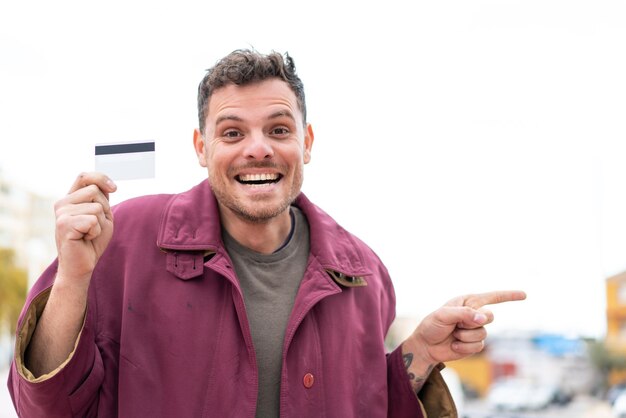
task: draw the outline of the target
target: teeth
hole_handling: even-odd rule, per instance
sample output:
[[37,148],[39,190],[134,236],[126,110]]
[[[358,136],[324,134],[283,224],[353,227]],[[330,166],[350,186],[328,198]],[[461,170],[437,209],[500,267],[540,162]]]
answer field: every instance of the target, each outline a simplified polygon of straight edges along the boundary
[[261,181],[272,181],[278,179],[278,174],[276,173],[264,173],[260,174],[245,174],[239,175],[239,179],[244,182]]

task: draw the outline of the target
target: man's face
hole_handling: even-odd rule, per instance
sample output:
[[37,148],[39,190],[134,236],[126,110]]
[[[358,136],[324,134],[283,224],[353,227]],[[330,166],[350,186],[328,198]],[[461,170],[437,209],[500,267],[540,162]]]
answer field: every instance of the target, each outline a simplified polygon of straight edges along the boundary
[[194,144],[200,164],[208,169],[210,183],[220,205],[222,216],[236,216],[249,222],[267,222],[284,213],[299,193],[303,180],[303,165],[309,162],[313,136],[311,126],[304,127],[302,114],[295,95],[284,81],[277,79],[269,79],[264,81],[243,86],[231,84],[216,90],[211,96],[206,117],[205,132],[201,133],[196,130],[194,134]]

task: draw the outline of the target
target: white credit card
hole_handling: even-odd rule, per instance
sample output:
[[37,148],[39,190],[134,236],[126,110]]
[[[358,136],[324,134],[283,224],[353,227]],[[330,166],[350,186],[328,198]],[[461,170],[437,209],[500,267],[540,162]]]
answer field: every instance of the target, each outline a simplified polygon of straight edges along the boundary
[[114,180],[127,180],[149,178],[155,177],[155,141],[144,141],[142,142],[110,143],[108,144],[96,144],[95,149],[95,170],[104,173]]

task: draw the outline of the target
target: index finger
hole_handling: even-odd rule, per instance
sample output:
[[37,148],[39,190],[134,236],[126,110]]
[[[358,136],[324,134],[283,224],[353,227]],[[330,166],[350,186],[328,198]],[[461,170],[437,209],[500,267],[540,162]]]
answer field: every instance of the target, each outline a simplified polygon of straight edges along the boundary
[[115,191],[117,187],[113,181],[109,177],[102,173],[96,172],[82,172],[76,179],[71,187],[69,192],[70,194],[78,190],[93,184],[100,188],[108,199],[108,194]]
[[513,301],[518,301],[526,299],[526,293],[518,290],[510,290],[506,291],[495,291],[478,294],[468,295],[463,298],[463,306],[468,306],[475,309],[478,309],[486,305],[503,303]]

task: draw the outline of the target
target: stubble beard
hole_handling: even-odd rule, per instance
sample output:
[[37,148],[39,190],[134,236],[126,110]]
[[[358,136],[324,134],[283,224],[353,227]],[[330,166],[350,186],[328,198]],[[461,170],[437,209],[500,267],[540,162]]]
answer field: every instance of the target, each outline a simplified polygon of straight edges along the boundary
[[266,205],[261,197],[258,207],[253,200],[249,205],[243,202],[231,193],[228,193],[222,182],[216,182],[212,180],[212,176],[209,176],[209,183],[220,205],[230,210],[234,215],[247,222],[255,224],[262,224],[267,223],[286,211],[299,195],[303,181],[302,166],[294,174],[293,182],[291,186],[289,194],[286,198],[274,205]]

